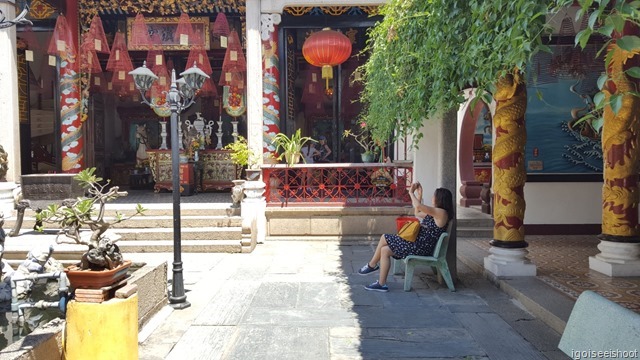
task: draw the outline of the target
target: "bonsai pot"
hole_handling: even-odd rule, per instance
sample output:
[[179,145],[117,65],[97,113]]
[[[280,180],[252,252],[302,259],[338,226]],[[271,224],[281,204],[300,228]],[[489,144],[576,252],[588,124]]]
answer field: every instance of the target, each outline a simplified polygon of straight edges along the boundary
[[125,260],[122,265],[110,270],[94,271],[96,270],[80,270],[79,266],[73,265],[68,267],[64,270],[68,278],[72,288],[84,288],[99,289],[116,283],[125,277],[132,263],[131,260]]

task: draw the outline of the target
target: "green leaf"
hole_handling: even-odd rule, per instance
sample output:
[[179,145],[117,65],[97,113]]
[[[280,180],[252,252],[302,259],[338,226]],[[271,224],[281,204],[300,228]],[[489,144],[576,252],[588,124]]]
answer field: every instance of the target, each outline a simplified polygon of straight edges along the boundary
[[607,74],[605,73],[598,78],[597,83],[598,89],[602,90],[604,87],[608,78]]
[[593,29],[587,28],[582,30],[577,34],[576,33],[575,42],[575,46],[580,45],[581,48],[585,48],[586,45],[591,35]]
[[591,126],[592,126],[596,133],[600,133],[603,125],[604,123],[604,118],[602,117],[598,117],[591,122]]
[[597,29],[597,32],[605,36],[610,37],[613,32],[614,28],[614,25],[610,24],[608,24]]
[[626,69],[626,74],[629,76],[636,78],[640,78],[640,67],[633,67],[627,70]]
[[600,92],[599,92],[595,94],[593,100],[596,107],[600,107],[603,105],[605,97],[604,93]]
[[625,22],[625,19],[621,16],[617,14],[613,14],[608,17],[608,18],[614,26],[615,30],[619,32],[623,30]]
[[617,115],[620,110],[622,107],[622,103],[623,95],[621,94],[615,94],[610,97],[609,103],[615,115]]
[[593,30],[594,28],[594,26],[601,12],[600,10],[596,10],[589,16],[588,25],[589,28]]
[[622,37],[616,41],[617,46],[626,51],[631,51],[629,52],[636,50],[640,47],[640,37],[636,36],[628,35]]

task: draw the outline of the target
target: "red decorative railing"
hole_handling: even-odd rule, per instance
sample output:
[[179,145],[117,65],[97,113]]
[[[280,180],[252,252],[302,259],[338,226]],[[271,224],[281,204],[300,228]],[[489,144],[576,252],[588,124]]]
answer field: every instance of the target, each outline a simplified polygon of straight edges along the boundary
[[395,164],[370,163],[364,164],[344,163],[334,164],[300,164],[289,166],[282,164],[262,166],[263,180],[266,184],[265,194],[267,206],[311,206],[315,205],[330,206],[402,206],[411,204],[408,193],[413,177],[413,169],[411,164]]

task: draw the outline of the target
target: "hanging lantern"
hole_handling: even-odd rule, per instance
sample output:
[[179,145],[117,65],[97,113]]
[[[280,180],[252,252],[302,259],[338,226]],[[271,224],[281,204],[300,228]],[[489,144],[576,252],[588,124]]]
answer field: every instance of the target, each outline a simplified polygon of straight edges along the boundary
[[242,72],[246,71],[246,62],[245,57],[243,53],[242,46],[240,42],[238,33],[236,31],[232,31],[229,38],[228,45],[225,55],[222,67],[223,72]]
[[193,36],[194,32],[189,15],[185,13],[182,13],[179,19],[178,24],[176,31],[174,35],[174,41],[181,46],[188,46],[194,44],[193,40]]
[[145,21],[144,17],[142,13],[138,13],[135,18],[131,30],[131,36],[129,45],[133,48],[138,49],[147,49],[153,44],[149,34],[148,28]]
[[326,80],[326,86],[327,94],[332,91],[329,86],[329,80],[333,78],[333,69],[332,67],[343,63],[350,57],[352,49],[351,43],[348,37],[339,32],[325,27],[323,30],[312,34],[305,40],[302,50],[303,55],[306,61],[315,66],[322,67],[322,78]]
[[213,26],[212,30],[212,34],[215,36],[229,36],[230,32],[228,21],[224,13],[220,12],[221,13],[218,13]]
[[88,34],[84,40],[87,44],[87,49],[94,51],[98,53],[110,53],[109,45],[108,45],[101,19],[97,14],[92,19],[89,30],[87,33]]

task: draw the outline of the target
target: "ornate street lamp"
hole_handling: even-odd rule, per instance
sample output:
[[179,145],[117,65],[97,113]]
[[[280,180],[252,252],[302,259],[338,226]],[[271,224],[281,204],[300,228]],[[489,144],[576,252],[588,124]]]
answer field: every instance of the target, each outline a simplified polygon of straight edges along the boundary
[[[194,62],[194,66],[181,73],[182,79],[176,80],[176,71],[172,69],[170,90],[167,94],[166,99],[171,111],[170,123],[171,129],[172,184],[173,192],[174,253],[172,291],[169,300],[171,307],[178,309],[183,309],[189,307],[190,303],[186,301],[186,297],[184,289],[183,272],[181,257],[180,189],[179,164],[178,114],[194,103],[197,90],[201,88],[204,82],[209,76],[197,67]],[[153,83],[158,77],[146,67],[146,61],[142,66],[128,73],[133,76],[135,85],[138,89],[142,98],[142,103],[146,104],[153,108],[155,105],[148,100],[145,94],[151,87]]]
[[[13,20],[7,20],[1,9],[0,12],[0,29],[7,28],[18,24],[25,25],[32,25],[31,21],[25,18],[29,12],[28,2],[25,2],[25,7],[19,15]],[[8,2],[11,3],[13,2]]]

